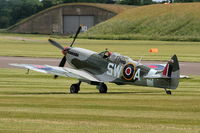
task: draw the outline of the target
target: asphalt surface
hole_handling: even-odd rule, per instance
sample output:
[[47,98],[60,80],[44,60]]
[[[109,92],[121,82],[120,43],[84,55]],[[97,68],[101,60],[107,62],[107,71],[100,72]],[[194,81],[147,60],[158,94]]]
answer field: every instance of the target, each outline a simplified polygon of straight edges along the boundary
[[[61,59],[57,58],[39,58],[23,57],[12,57],[0,56],[0,68],[13,68],[15,67],[8,65],[11,63],[29,64],[38,64],[42,65],[46,64],[48,65],[57,66],[59,63]],[[180,62],[180,66],[181,74],[186,75],[200,75],[200,63],[186,62]],[[164,64],[167,62],[155,61],[141,61],[142,64]]]

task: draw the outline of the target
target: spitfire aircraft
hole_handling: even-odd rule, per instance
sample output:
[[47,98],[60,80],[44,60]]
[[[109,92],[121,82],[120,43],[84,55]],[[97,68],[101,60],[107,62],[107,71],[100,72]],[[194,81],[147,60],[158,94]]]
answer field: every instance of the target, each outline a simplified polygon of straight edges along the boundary
[[[74,42],[81,29],[81,25],[77,31],[75,36],[70,46],[65,48],[55,41],[50,39],[49,40],[50,43],[59,49],[61,49],[64,56],[61,61],[58,67],[56,66],[43,65],[27,64],[9,64],[11,65],[36,71],[40,72],[45,73],[53,74],[56,79],[59,76],[64,76],[78,79],[78,83],[72,84],[70,88],[70,93],[78,93],[80,90],[80,86],[82,82],[85,82],[92,85],[96,85],[100,93],[107,93],[107,89],[106,82],[114,83],[118,85],[130,85],[149,86],[154,87],[163,88],[167,94],[171,94],[171,91],[168,89],[176,89],[179,83],[180,73],[179,63],[176,54],[164,65],[160,64],[152,65],[144,65],[140,63],[140,61],[137,62],[126,56],[121,55],[117,53],[106,50],[102,52],[98,53],[90,50],[76,47],[73,47]],[[67,61],[67,66],[64,65]]]

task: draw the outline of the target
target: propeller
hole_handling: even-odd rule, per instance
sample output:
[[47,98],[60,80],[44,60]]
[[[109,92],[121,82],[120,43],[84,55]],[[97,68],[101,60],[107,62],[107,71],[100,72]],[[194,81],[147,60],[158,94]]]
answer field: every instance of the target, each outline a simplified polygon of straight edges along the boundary
[[[59,49],[61,49],[62,50],[64,55],[60,63],[59,62],[59,67],[64,67],[64,66],[66,62],[65,49],[65,48],[60,45],[60,44],[55,41],[51,39],[48,40],[50,43],[51,44]],[[59,75],[54,75],[55,80],[58,76]]]
[[48,40],[50,43],[51,44],[59,49],[64,50],[64,49],[60,44],[55,41],[51,39]]
[[[63,54],[64,54],[64,55],[60,63],[59,62],[59,67],[64,67],[66,62],[67,46],[66,48],[62,47],[59,43],[51,39],[48,40],[50,43],[51,44],[59,49],[61,49]],[[70,47],[72,47],[77,37],[81,30],[82,26],[83,25],[80,25],[77,31],[71,44]],[[55,80],[58,76],[59,75],[54,75]]]
[[82,25],[80,25],[77,31],[71,44],[70,47],[72,47],[78,35],[79,34],[82,27]]
[[[64,67],[64,66],[66,62],[66,56],[63,56],[63,57],[60,63],[59,62],[59,67]],[[58,76],[59,75],[54,75],[55,80]]]

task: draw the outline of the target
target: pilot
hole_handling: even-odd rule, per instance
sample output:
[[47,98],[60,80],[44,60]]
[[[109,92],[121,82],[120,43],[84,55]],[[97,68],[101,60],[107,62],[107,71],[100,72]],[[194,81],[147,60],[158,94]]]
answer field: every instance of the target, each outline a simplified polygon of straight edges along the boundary
[[112,53],[106,50],[104,53],[103,58],[107,58],[110,57],[111,54]]

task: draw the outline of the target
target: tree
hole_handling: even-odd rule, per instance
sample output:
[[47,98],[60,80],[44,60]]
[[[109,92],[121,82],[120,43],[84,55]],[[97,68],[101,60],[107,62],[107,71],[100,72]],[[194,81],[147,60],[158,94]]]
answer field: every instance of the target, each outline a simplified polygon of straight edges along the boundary
[[4,28],[9,26],[10,24],[10,17],[11,9],[9,9],[9,5],[7,1],[5,0],[0,0],[0,28]]
[[82,2],[95,3],[112,3],[110,2],[114,0],[63,0],[63,3],[67,3],[78,2]]
[[117,0],[117,3],[120,4],[133,5],[144,5],[151,4],[154,2],[151,0]]
[[[43,0],[41,2],[42,3],[42,9],[45,9],[58,4],[64,3],[64,0]],[[68,0],[71,1],[71,0]],[[72,1],[73,1],[73,0]]]
[[180,3],[187,2],[195,2],[195,0],[174,0],[174,2],[182,2]]
[[11,25],[12,25],[21,20],[29,16],[38,12],[42,5],[40,1],[38,0],[0,0],[0,28],[6,28]]
[[42,5],[40,1],[38,0],[10,0],[10,6],[12,9],[10,17],[11,17],[11,21],[10,24],[14,24],[19,21],[27,17],[31,16],[31,15],[36,13]]

